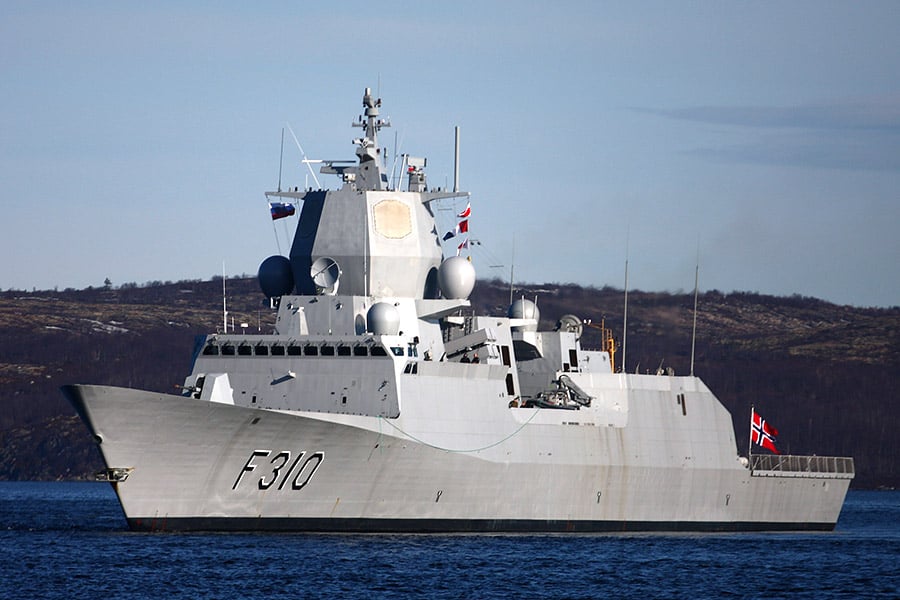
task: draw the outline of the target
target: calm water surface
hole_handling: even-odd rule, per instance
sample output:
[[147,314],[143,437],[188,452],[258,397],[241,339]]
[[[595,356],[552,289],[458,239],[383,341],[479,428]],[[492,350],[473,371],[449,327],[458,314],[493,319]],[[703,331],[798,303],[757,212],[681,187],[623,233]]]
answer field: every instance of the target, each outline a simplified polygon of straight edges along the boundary
[[844,598],[900,598],[900,492],[850,492],[836,531],[829,533],[570,536],[531,536],[167,534],[130,533],[111,489],[106,483],[0,483],[0,598],[392,598]]

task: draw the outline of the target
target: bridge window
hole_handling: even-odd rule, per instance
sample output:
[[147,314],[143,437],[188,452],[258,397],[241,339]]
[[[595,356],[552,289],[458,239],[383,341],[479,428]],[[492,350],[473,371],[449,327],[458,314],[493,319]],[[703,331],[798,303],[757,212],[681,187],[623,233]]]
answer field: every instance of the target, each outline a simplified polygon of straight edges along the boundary
[[335,346],[326,345],[321,348],[321,355],[326,356],[334,356],[335,354]]
[[522,340],[513,340],[513,352],[517,362],[522,362],[541,358],[541,354],[535,346]]
[[319,350],[317,346],[312,345],[308,345],[304,347],[304,355],[309,356],[318,356]]
[[363,345],[353,347],[353,356],[360,356],[364,357],[368,355],[368,351],[367,347]]
[[302,351],[302,347],[300,346],[292,345],[287,347],[287,354],[291,356],[300,356]]
[[271,354],[274,356],[284,356],[285,354],[285,350],[284,346],[283,346],[276,344],[271,347]]

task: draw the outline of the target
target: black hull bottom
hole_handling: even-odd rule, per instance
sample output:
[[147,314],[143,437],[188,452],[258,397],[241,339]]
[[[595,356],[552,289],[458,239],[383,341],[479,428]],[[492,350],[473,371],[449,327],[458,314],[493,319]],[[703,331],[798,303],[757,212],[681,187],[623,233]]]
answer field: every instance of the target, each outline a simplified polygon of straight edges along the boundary
[[184,531],[213,532],[253,532],[383,534],[507,534],[520,533],[533,534],[556,533],[635,533],[648,532],[671,533],[693,533],[784,531],[833,531],[835,523],[724,522],[678,522],[562,521],[510,520],[380,519],[290,518],[275,517],[263,518],[196,517],[157,518],[128,518],[129,527],[134,531],[175,532]]

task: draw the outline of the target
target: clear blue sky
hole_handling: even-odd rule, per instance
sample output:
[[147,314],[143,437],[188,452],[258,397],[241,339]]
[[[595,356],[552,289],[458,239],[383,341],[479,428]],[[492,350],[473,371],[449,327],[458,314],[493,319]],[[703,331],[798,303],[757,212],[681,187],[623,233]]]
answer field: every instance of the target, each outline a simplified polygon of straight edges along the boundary
[[[393,147],[395,132],[403,151],[428,158],[430,184],[443,185],[452,179],[453,125],[462,128],[461,186],[472,193],[471,235],[484,244],[473,253],[479,277],[507,277],[514,243],[516,280],[623,286],[627,244],[631,289],[691,291],[699,245],[701,289],[807,295],[858,306],[900,306],[900,2],[481,2],[3,2],[0,6],[0,252],[0,288],[46,289],[122,283],[209,277],[218,273],[255,273],[260,261],[278,250],[263,192],[277,186],[281,129],[289,122],[310,158],[353,158],[351,121],[359,114],[363,87],[378,88],[394,125],[380,141]],[[285,184],[305,185],[306,175],[292,141],[285,151]]]

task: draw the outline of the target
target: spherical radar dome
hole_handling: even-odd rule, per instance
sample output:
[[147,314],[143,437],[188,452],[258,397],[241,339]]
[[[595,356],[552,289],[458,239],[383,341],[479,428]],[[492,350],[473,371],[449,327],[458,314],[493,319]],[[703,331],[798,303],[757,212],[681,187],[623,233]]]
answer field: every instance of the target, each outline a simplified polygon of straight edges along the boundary
[[378,335],[398,335],[400,324],[400,315],[398,310],[393,304],[385,302],[377,302],[367,311],[367,328],[369,332]]
[[458,256],[446,259],[441,264],[438,273],[438,282],[444,298],[453,299],[463,299],[468,298],[474,288],[476,277],[474,268],[470,261],[462,257]]
[[537,331],[537,323],[540,319],[540,312],[535,302],[522,298],[513,302],[508,309],[508,317],[514,319],[534,319],[535,323],[530,325],[522,326],[522,330],[527,331]]
[[294,282],[293,273],[290,260],[286,257],[279,255],[273,255],[264,260],[261,264],[258,271],[258,280],[263,293],[268,297],[278,297],[291,293],[294,287]]

